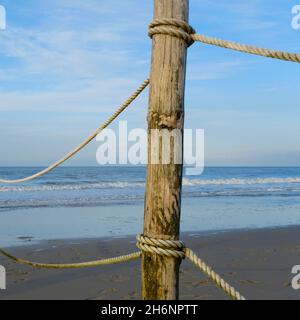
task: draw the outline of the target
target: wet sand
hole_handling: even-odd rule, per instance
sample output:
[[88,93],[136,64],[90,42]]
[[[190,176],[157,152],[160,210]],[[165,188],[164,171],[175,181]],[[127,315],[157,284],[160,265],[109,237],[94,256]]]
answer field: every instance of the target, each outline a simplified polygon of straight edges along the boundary
[[[292,277],[291,270],[294,265],[300,265],[300,227],[289,227],[287,228],[233,231],[220,233],[183,234],[182,238],[203,260],[209,264],[248,299],[257,300],[277,299],[282,300],[300,300],[300,290],[294,290],[291,285]],[[0,264],[7,268],[7,291],[0,291],[0,299],[28,300],[76,299],[82,300],[91,299],[101,300],[116,299],[140,299],[140,261],[134,261],[129,263],[77,270],[40,270],[18,265],[0,256]],[[39,262],[58,263],[70,263],[79,262],[129,253],[136,250],[134,236],[117,239],[96,239],[58,240],[44,241],[37,244],[11,248],[11,252],[23,258]],[[188,261],[183,261],[181,269],[180,284],[180,299],[199,299],[206,300],[227,299],[229,298]]]

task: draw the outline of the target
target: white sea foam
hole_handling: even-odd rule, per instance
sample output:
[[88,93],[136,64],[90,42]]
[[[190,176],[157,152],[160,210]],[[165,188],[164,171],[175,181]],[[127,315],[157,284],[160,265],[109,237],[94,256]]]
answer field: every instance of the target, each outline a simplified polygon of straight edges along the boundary
[[[145,188],[145,182],[135,182],[117,181],[115,182],[103,182],[93,183],[71,184],[49,184],[45,185],[23,186],[0,186],[0,192],[19,192],[62,191],[69,191],[99,189],[114,189]],[[225,185],[229,186],[240,185],[260,185],[267,184],[265,185],[288,184],[295,184],[300,183],[300,177],[280,178],[275,178],[270,177],[270,178],[239,179],[238,178],[226,179],[191,179],[183,178],[183,186],[187,187],[200,186],[220,186]]]
[[239,179],[235,178],[229,179],[208,179],[210,180],[202,179],[188,179],[184,178],[183,181],[183,185],[187,186],[210,185],[251,185],[272,184],[287,184],[300,183],[300,177],[294,178],[290,177],[292,178],[266,178],[244,179]]
[[114,188],[118,189],[131,188],[144,187],[146,183],[138,182],[123,182],[119,181],[117,182],[105,182],[93,183],[71,184],[60,184],[62,185],[55,184],[31,186],[4,186],[0,187],[0,192],[30,192],[51,191],[70,191],[94,189],[107,189]]

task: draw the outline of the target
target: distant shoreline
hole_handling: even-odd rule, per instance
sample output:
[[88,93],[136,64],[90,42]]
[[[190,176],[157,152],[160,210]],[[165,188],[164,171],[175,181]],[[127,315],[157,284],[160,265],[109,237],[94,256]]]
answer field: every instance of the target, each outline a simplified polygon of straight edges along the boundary
[[[106,242],[115,241],[117,242],[121,239],[125,239],[126,241],[135,242],[136,235],[132,233],[127,234],[107,236],[91,237],[64,238],[50,239],[36,239],[30,236],[21,235],[15,239],[19,241],[19,244],[8,245],[3,247],[4,249],[11,250],[21,250],[23,249],[27,251],[31,249],[36,250],[36,247],[44,247],[48,248],[51,243],[64,243],[65,245],[80,244],[97,241],[102,242]],[[252,232],[257,232],[264,231],[269,232],[286,229],[289,230],[299,229],[299,236],[300,234],[300,224],[298,225],[277,226],[265,227],[248,228],[230,229],[225,229],[207,230],[201,231],[197,230],[193,230],[181,232],[181,238],[205,237],[225,235]],[[0,257],[1,260],[1,254]]]
[[[263,165],[232,165],[220,165],[216,166],[212,165],[214,166],[205,166],[205,168],[300,168],[300,166],[289,166],[283,165],[285,166],[279,165],[280,166],[274,165],[267,165],[269,166]],[[116,167],[123,168],[130,167],[128,168],[142,167],[146,168],[146,165],[62,165],[58,168],[54,170],[56,170],[60,168],[98,168],[109,167],[113,168]],[[48,166],[47,164],[45,165],[28,166],[8,165],[0,165],[0,168],[44,168]]]

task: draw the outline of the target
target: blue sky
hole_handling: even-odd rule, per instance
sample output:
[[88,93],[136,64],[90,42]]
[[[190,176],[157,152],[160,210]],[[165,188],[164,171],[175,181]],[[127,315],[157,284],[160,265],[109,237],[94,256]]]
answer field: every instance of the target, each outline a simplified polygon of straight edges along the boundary
[[[0,0],[0,4],[7,8],[7,29],[0,33],[0,165],[46,165],[70,150],[89,134],[148,76],[150,65],[151,43],[147,35],[147,27],[152,18],[152,1],[128,0],[26,0]],[[186,128],[204,128],[206,140],[206,165],[300,165],[300,150],[299,65],[234,52],[197,43],[189,49],[186,96]],[[190,0],[190,22],[199,33],[254,45],[296,52],[300,52],[300,31],[291,29],[292,7],[300,2],[281,0],[217,0]],[[147,91],[119,120],[129,120],[129,128],[145,127],[147,104]],[[95,155],[97,144],[93,144],[67,164],[69,165],[96,165]]]

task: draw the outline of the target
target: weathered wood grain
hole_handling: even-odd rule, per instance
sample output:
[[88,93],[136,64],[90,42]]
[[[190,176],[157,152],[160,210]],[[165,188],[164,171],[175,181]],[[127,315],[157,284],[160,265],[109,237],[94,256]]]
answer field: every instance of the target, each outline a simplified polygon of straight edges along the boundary
[[[181,39],[165,35],[158,34],[153,36],[152,55],[151,78],[148,119],[148,155],[147,178],[145,201],[144,232],[145,236],[164,239],[178,239],[180,229],[182,170],[182,164],[174,164],[174,159],[172,155],[170,164],[151,164],[151,129],[165,129],[169,130],[180,129],[183,135],[184,117],[184,102],[187,44]],[[143,253],[142,266],[142,289],[143,299],[152,300],[169,300],[178,299],[178,284],[180,261],[176,259],[163,257],[149,253]],[[174,18],[188,22],[189,0],[154,0],[154,18]],[[179,151],[182,155],[182,145]],[[165,119],[158,122],[157,119]]]

